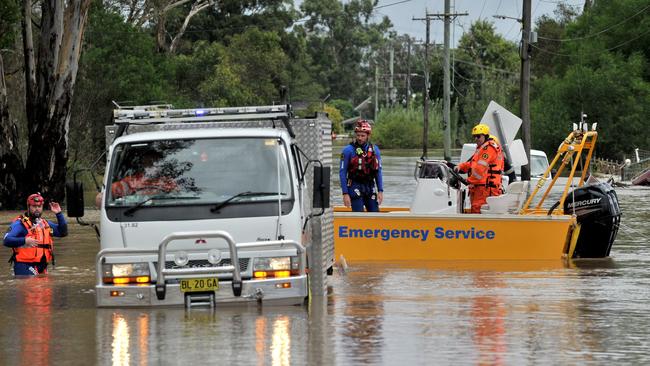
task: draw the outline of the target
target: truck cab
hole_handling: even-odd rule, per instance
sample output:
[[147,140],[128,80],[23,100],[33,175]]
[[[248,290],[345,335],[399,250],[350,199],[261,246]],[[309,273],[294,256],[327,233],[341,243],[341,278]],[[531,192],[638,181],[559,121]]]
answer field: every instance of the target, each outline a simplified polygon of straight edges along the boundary
[[[115,110],[115,125],[107,128],[108,149],[100,209],[100,251],[97,256],[97,276],[96,293],[98,306],[214,305],[230,303],[262,302],[272,304],[301,304],[308,295],[307,250],[318,251],[318,258],[326,257],[334,241],[311,233],[322,230],[329,214],[329,168],[321,161],[327,149],[323,135],[329,136],[330,123],[324,116],[304,120],[292,119],[288,106],[268,106],[239,109],[225,108],[180,110],[142,107]],[[314,273],[322,273],[333,262],[333,258],[315,261]],[[301,138],[296,138],[295,130],[307,130]],[[306,168],[313,164],[315,175]]]

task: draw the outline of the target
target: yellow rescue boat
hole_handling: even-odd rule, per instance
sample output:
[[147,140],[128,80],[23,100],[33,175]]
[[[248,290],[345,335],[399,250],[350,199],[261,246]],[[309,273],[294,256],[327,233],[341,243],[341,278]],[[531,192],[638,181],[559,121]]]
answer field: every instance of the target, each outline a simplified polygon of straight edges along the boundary
[[[467,194],[465,187],[459,183],[462,178],[448,168],[445,162],[432,160],[418,162],[416,192],[410,207],[388,207],[377,213],[359,213],[343,207],[335,207],[334,222],[335,256],[348,262],[363,261],[495,260],[558,260],[564,258],[600,258],[608,256],[620,221],[620,210],[615,192],[609,184],[596,181],[593,177],[586,178],[598,133],[581,126],[574,129],[561,144],[555,157],[528,197],[528,181],[510,183],[505,195],[490,198],[480,214],[465,213]],[[570,168],[567,181],[557,202],[551,208],[542,208],[558,179],[566,167]],[[582,166],[579,182],[570,192],[578,166]],[[559,164],[553,179],[548,179],[552,170]],[[536,197],[543,190],[541,198]]]

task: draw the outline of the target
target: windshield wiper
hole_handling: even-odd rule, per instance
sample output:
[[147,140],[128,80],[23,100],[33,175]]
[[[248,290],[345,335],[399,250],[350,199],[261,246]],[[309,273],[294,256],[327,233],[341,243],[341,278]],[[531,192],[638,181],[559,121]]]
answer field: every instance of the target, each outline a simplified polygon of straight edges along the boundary
[[131,216],[144,205],[149,202],[153,200],[163,200],[186,199],[197,199],[200,197],[192,196],[177,196],[159,195],[155,195],[147,198],[139,202],[132,207],[124,211],[124,216]]
[[[214,207],[209,210],[212,212],[217,212],[222,208],[226,206],[235,199],[242,197],[266,196],[269,195],[277,195],[279,192],[257,192],[248,191],[244,192],[241,192],[232,196],[225,200],[219,203]],[[281,192],[280,195],[286,195],[286,193]]]

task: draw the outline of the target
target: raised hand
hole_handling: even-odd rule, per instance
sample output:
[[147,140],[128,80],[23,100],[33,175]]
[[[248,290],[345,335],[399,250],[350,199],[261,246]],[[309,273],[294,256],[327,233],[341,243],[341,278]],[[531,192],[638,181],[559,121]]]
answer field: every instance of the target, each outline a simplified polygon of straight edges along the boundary
[[57,214],[61,212],[62,211],[60,205],[56,202],[50,202],[50,209],[53,213]]

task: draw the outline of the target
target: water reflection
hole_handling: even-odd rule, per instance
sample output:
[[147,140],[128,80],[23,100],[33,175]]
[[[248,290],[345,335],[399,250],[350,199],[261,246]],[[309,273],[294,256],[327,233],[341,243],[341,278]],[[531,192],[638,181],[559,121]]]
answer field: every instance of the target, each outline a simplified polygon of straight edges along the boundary
[[[504,300],[501,296],[485,294],[476,296],[472,300],[471,323],[473,326],[473,339],[479,354],[477,364],[484,365],[500,365],[504,364],[504,356],[507,352],[507,348],[505,339],[506,333],[506,327],[505,323],[506,311]],[[504,287],[504,281],[487,276],[482,273],[478,273],[474,275],[473,282],[475,287],[487,290],[497,287]]]
[[345,342],[350,346],[345,348],[349,357],[356,362],[374,364],[380,362],[381,349],[384,341],[382,331],[382,324],[384,316],[384,300],[381,295],[383,278],[386,273],[382,272],[367,272],[361,271],[347,278],[346,287],[355,288],[358,292],[349,294],[344,298],[343,311],[343,327],[342,332]]
[[[293,359],[304,360],[308,352],[307,339],[316,339],[310,333],[306,307],[282,307],[260,308],[255,306],[208,309],[202,308],[189,310],[172,308],[158,309],[97,309],[97,353],[100,358],[100,364],[121,365],[174,364],[197,362],[206,362],[214,364],[233,364],[238,363],[264,365],[288,365],[298,362]],[[314,328],[313,331],[320,333],[323,328]],[[316,344],[312,348],[317,350],[321,347]],[[315,320],[316,325],[323,320]],[[325,316],[323,312],[318,313]]]
[[285,366],[290,364],[290,339],[289,328],[290,322],[289,318],[285,316],[282,316],[274,320],[271,349],[271,355],[272,365],[280,365]]
[[130,358],[129,349],[130,338],[129,333],[129,327],[124,317],[119,314],[113,314],[112,351],[112,361],[113,365],[129,365]]
[[19,327],[21,343],[20,344],[20,360],[22,365],[36,366],[43,365],[49,365],[51,356],[50,351],[52,339],[52,290],[49,277],[45,276],[44,277],[38,276],[33,278],[21,279],[17,308],[22,310],[18,313],[20,327]]

